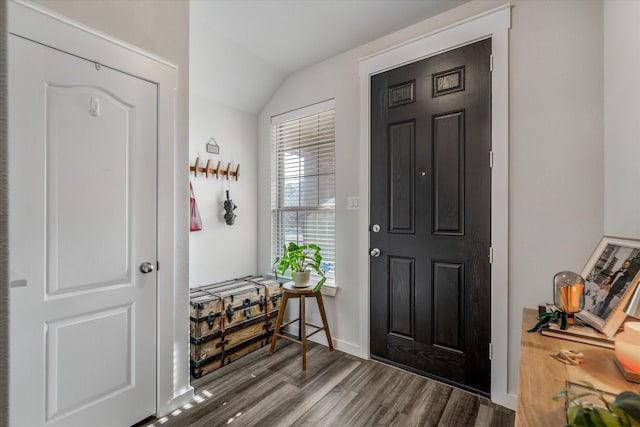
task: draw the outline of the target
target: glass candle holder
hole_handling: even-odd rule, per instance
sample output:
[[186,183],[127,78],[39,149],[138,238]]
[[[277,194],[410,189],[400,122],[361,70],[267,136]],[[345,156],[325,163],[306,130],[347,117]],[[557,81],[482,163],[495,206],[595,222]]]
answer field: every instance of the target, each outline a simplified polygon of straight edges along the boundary
[[568,323],[573,323],[573,315],[584,308],[584,290],[585,284],[584,280],[579,274],[569,271],[563,271],[556,274],[553,281],[554,291],[554,304],[567,315]]

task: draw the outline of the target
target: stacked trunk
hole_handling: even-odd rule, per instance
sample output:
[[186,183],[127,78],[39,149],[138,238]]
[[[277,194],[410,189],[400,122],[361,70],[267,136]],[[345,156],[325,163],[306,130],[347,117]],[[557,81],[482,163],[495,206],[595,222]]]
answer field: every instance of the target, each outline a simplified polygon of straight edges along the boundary
[[191,374],[195,379],[228,364],[242,356],[262,347],[270,342],[280,306],[282,294],[282,284],[274,279],[263,276],[250,276],[242,278],[190,289],[190,312]]

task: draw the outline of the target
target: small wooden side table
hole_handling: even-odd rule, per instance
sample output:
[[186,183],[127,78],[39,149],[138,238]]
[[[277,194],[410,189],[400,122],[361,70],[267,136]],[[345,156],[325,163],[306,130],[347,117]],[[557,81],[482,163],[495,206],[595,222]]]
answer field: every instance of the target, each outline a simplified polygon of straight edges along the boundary
[[[307,338],[323,330],[325,331],[330,352],[334,350],[323,302],[321,291],[314,292],[311,287],[300,288],[294,287],[292,281],[283,285],[283,293],[281,307],[277,319],[270,350],[270,356],[275,352],[276,344],[278,338],[283,338],[302,345],[302,369],[306,371],[306,354]],[[317,302],[323,325],[321,326],[314,325],[306,322],[305,297],[315,297]],[[299,317],[284,324],[282,324],[287,303],[290,298],[300,298],[300,304]],[[295,322],[299,322],[299,340],[281,333],[281,329]],[[306,332],[306,326],[310,326],[317,329],[307,335]]]

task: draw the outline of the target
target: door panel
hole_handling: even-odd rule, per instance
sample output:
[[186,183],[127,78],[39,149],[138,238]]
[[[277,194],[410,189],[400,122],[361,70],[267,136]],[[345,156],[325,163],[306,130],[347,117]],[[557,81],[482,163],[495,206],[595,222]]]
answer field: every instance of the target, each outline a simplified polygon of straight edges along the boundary
[[490,179],[489,154],[491,147],[491,76],[489,68],[491,41],[485,40],[374,76],[371,80],[371,223],[381,225],[381,230],[370,234],[371,246],[379,248],[382,255],[371,258],[371,356],[376,358],[486,394],[490,386],[489,340],[490,336],[490,268],[487,256],[490,248]]
[[11,426],[30,426],[130,425],[155,413],[156,379],[156,272],[142,274],[138,266],[143,262],[156,263],[156,228],[157,88],[154,84],[12,35],[9,47],[9,152],[10,267],[27,279],[27,287],[11,289],[10,301],[11,371],[10,386]]
[[389,319],[390,317],[389,327],[390,333],[398,335],[404,336],[410,339],[414,338],[413,322],[414,318],[413,314],[414,278],[414,259],[394,257],[389,257],[389,279],[390,291],[389,296],[390,306]]
[[389,129],[390,191],[389,199],[390,203],[390,224],[389,228],[391,233],[414,233],[414,219],[415,215],[413,202],[415,196],[413,182],[415,158],[415,122],[402,123],[390,125]]
[[439,303],[433,306],[434,322],[433,328],[434,332],[433,344],[447,349],[457,351],[463,351],[462,342],[463,335],[461,330],[464,323],[461,318],[463,313],[459,308],[464,305],[464,265],[460,263],[433,261],[433,273],[434,300]]
[[[46,338],[48,359],[47,374],[47,415],[49,419],[63,416],[76,409],[134,386],[132,379],[133,360],[131,351],[133,334],[132,305],[129,305],[63,320],[48,322],[46,326],[47,334]],[[75,343],[81,341],[88,347],[86,352],[78,352]],[[98,359],[99,365],[95,366]],[[94,333],[99,330],[99,334]]]
[[[128,202],[131,196],[128,174],[129,167],[131,131],[129,124],[134,121],[133,108],[105,91],[82,86],[62,87],[47,85],[46,94],[46,172],[47,192],[48,292],[49,296],[71,291],[104,286],[116,283],[129,282],[128,243],[131,237],[129,233]],[[93,241],[99,246],[102,255],[97,259],[92,251],[87,251],[82,241]],[[89,111],[92,103],[95,109],[93,114]],[[97,228],[95,221],[98,217],[101,222]]]
[[433,193],[432,214],[434,219],[433,230],[434,234],[464,235],[464,153],[465,149],[464,128],[464,111],[460,111],[443,115],[434,116],[433,121],[432,157],[433,161]]

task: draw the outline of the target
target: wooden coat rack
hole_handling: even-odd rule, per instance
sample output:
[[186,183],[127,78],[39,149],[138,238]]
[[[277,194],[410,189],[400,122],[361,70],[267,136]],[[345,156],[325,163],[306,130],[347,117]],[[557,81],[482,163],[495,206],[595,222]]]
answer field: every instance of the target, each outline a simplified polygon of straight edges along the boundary
[[238,181],[240,172],[240,164],[237,165],[235,171],[231,171],[231,163],[228,164],[226,169],[222,169],[220,160],[217,164],[216,168],[210,168],[211,159],[207,160],[205,167],[199,167],[199,157],[197,157],[194,166],[189,167],[190,171],[197,177],[199,172],[204,173],[207,178],[214,175],[218,179],[221,175],[226,177],[227,181],[231,177],[235,177],[235,180]]

